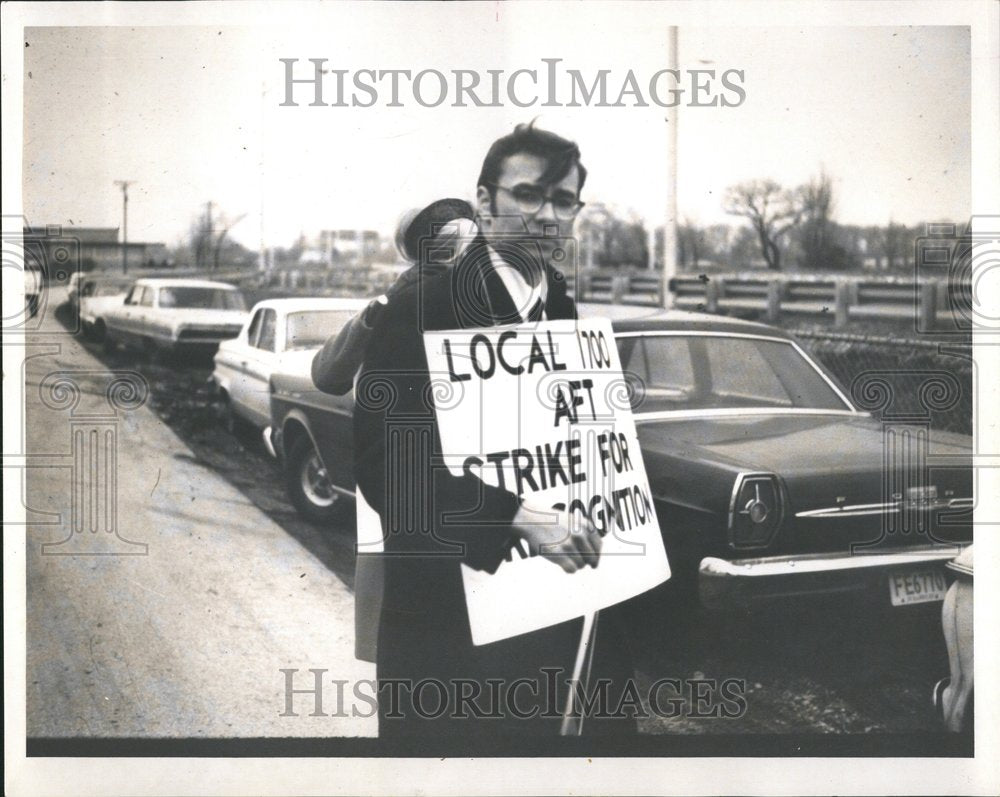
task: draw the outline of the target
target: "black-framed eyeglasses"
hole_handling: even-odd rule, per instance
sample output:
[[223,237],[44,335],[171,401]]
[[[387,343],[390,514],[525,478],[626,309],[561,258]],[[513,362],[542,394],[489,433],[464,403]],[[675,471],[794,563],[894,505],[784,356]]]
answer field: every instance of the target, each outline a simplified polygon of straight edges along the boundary
[[540,187],[528,184],[520,184],[510,187],[494,183],[492,186],[509,194],[522,212],[528,215],[533,215],[539,212],[547,202],[551,202],[556,217],[563,220],[572,220],[586,204],[578,199],[576,195],[568,191],[556,191],[550,196]]

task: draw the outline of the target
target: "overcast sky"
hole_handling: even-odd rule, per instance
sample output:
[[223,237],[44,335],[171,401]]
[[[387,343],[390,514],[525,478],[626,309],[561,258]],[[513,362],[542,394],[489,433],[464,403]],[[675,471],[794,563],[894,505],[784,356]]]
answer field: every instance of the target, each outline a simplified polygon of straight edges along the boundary
[[[593,77],[599,69],[610,69],[609,85],[618,86],[629,68],[642,80],[668,65],[666,19],[658,6],[632,6],[630,15],[580,3],[578,14],[551,19],[544,5],[370,5],[327,8],[323,23],[283,27],[33,28],[25,36],[25,213],[30,223],[115,227],[121,223],[121,195],[113,180],[130,178],[129,239],[176,243],[208,199],[232,218],[246,213],[231,234],[248,246],[284,245],[325,228],[373,228],[390,233],[401,211],[443,195],[471,197],[485,148],[519,122],[532,120],[577,139],[590,174],[583,199],[604,201],[660,223],[667,181],[665,118],[679,110],[658,107],[568,108],[424,108],[409,99],[404,107],[343,108],[279,107],[284,95],[282,58],[328,57],[331,69],[475,69],[545,69],[541,58],[562,58],[561,66]],[[720,203],[727,185],[766,176],[792,187],[824,169],[835,179],[837,221],[864,224],[969,218],[970,208],[970,58],[968,29],[955,27],[724,28],[706,27],[680,29],[680,69],[743,69],[746,100],[738,107],[680,108],[678,199],[680,217],[704,224],[727,220]]]

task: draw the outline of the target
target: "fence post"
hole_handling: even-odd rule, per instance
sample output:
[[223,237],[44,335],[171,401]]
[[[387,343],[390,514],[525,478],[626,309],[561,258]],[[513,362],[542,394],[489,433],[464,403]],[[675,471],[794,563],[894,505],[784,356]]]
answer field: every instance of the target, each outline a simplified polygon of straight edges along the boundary
[[937,285],[935,281],[930,280],[921,285],[920,292],[920,305],[919,310],[920,326],[917,328],[926,330],[935,328],[937,316]]
[[949,282],[946,280],[935,280],[936,287],[935,289],[937,301],[937,310],[939,314],[947,314],[950,310]]
[[835,327],[843,327],[847,326],[849,318],[848,310],[850,295],[849,284],[842,280],[835,282]]
[[766,318],[769,323],[777,323],[780,318],[781,292],[781,286],[778,280],[772,280],[768,283],[767,290],[767,305]]
[[626,290],[629,278],[626,274],[619,273],[614,275],[611,282],[611,303],[618,304],[622,303]]
[[719,286],[714,278],[710,278],[705,284],[705,308],[707,313],[718,313]]

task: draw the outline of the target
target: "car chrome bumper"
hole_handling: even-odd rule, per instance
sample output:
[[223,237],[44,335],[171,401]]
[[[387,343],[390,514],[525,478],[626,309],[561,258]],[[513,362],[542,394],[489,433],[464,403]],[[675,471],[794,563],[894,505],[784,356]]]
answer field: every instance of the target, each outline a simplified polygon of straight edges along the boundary
[[186,338],[182,339],[172,338],[167,340],[164,345],[172,350],[181,352],[188,351],[201,352],[216,351],[219,345],[222,341],[216,339],[206,338]]
[[699,566],[698,589],[702,605],[712,610],[736,606],[744,607],[752,603],[808,596],[861,591],[876,587],[887,572],[896,568],[942,564],[956,557],[967,546],[940,544],[873,553],[791,555],[732,560],[709,557],[703,558]]
[[271,457],[277,459],[278,455],[274,441],[272,437],[272,427],[268,426],[262,430],[262,436],[265,448]]

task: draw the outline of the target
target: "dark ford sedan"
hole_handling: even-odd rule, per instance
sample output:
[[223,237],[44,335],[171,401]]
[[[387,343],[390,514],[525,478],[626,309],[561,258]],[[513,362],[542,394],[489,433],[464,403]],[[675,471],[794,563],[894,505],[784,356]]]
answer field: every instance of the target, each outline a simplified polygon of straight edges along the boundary
[[[740,608],[815,595],[857,594],[886,608],[942,600],[946,587],[943,564],[972,539],[971,438],[951,433],[888,426],[853,407],[847,391],[785,332],[774,327],[693,313],[663,312],[647,317],[613,321],[626,380],[630,382],[639,439],[673,573],[663,590],[683,606],[697,595],[705,608]],[[327,519],[339,497],[353,494],[351,415],[352,396],[337,398],[318,392],[307,374],[276,374],[271,381],[272,426],[264,436],[284,463],[289,497],[301,512],[317,521]]]

